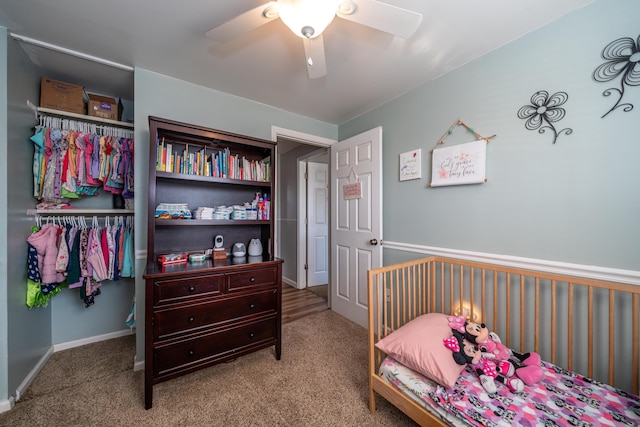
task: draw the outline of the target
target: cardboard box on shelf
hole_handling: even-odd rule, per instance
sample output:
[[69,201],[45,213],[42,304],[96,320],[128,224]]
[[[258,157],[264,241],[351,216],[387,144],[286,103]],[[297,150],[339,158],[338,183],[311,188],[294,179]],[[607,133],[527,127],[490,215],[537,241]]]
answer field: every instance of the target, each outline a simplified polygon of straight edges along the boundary
[[117,121],[121,120],[123,105],[120,101],[116,101],[114,98],[95,94],[88,94],[88,100],[89,98],[87,113],[90,116],[113,120]]
[[85,107],[83,95],[85,89],[81,86],[45,77],[41,78],[40,107],[80,114],[85,114]]

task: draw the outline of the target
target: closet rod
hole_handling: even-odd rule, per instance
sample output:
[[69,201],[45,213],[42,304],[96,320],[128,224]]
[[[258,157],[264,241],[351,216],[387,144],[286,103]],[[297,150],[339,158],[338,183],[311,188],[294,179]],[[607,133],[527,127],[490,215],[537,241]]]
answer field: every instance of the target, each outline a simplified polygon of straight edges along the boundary
[[37,215],[33,218],[37,221],[39,220],[45,222],[56,222],[65,221],[72,218],[83,218],[86,220],[91,220],[95,218],[101,220],[113,218],[121,218],[125,219],[129,221],[133,221],[134,216],[130,215],[69,215],[51,216],[47,216]]
[[69,130],[81,131],[85,133],[95,133],[104,136],[114,136],[122,138],[122,137],[132,139],[134,138],[134,130],[113,125],[92,123],[84,120],[80,120],[65,118],[50,116],[52,115],[41,114],[39,117],[39,125],[50,128],[57,128],[61,130],[71,131]]
[[56,51],[80,58],[127,71],[133,72],[134,68],[130,66],[87,54],[66,48],[42,41],[24,36],[14,33],[10,33],[11,37],[19,41],[33,45]]
[[57,110],[37,106],[27,99],[27,105],[34,113],[37,121],[39,114],[66,117],[86,122],[103,123],[125,128],[134,128],[134,123],[118,121],[91,116]]
[[129,215],[134,214],[134,209],[92,209],[88,208],[86,209],[27,209],[27,216],[42,215],[64,216],[67,215],[83,215],[88,216],[99,215],[112,216]]

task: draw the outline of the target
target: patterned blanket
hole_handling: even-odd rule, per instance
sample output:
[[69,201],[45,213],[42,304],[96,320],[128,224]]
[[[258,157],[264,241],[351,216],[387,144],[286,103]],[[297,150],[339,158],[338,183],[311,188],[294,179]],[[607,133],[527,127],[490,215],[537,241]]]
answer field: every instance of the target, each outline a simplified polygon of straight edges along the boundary
[[[464,371],[452,389],[447,389],[441,386],[418,386],[418,382],[428,380],[414,372],[403,381],[402,375],[394,375],[392,365],[398,363],[385,361],[387,372],[384,376],[394,382],[401,381],[409,390],[424,390],[412,398],[423,400],[425,406],[435,404],[447,412],[473,426],[576,426],[580,427],[595,426],[640,426],[640,397],[590,379],[547,362],[543,362],[544,379],[534,387],[525,387],[523,392],[513,393],[505,386],[499,384],[497,393],[489,394],[483,389],[477,376],[469,367]],[[403,369],[396,372],[406,372],[407,368]]]

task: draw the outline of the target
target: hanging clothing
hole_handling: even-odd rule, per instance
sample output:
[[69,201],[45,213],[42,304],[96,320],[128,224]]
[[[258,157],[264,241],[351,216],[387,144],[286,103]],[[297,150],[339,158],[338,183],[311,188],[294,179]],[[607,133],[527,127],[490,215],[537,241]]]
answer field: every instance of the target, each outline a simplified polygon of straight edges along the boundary
[[77,227],[72,227],[69,233],[69,247],[70,245],[69,261],[67,267],[67,280],[69,289],[81,286],[80,279],[81,272],[80,269],[80,244],[79,231]]
[[60,273],[56,272],[55,263],[57,257],[58,249],[56,245],[58,228],[53,224],[45,224],[40,230],[30,235],[27,240],[37,251],[38,263],[39,270],[43,283],[48,284],[60,283],[64,280],[64,276]]
[[134,257],[133,238],[133,234],[131,229],[127,227],[125,232],[124,241],[123,267],[121,273],[122,277],[135,277]]
[[[101,294],[100,288],[105,280],[116,281],[123,277],[135,277],[133,257],[133,240],[132,217],[115,217],[113,226],[109,217],[104,217],[105,227],[100,227],[96,216],[91,227],[87,226],[83,218],[80,227],[75,219],[73,224],[68,222],[50,223],[33,227],[32,233],[27,239],[27,292],[26,303],[30,308],[47,306],[49,299],[64,288],[79,289],[81,299],[87,308],[95,303],[95,297]],[[67,216],[63,221],[70,221]]]
[[88,246],[86,258],[91,270],[93,272],[92,276],[97,282],[107,279],[107,270],[101,245],[101,237],[98,229],[92,228],[89,234],[88,242]]
[[[56,287],[51,292],[44,293],[41,286],[40,261],[37,250],[31,243],[27,242],[27,281],[26,304],[29,308],[40,307],[46,307],[52,296],[58,293],[61,289],[61,287]],[[41,227],[35,226],[32,229],[32,234],[39,231]]]
[[[133,151],[134,147],[133,139],[111,135],[80,131],[69,128],[68,122],[74,123],[73,127],[80,127],[77,123],[69,120],[53,122],[49,119],[47,123],[37,126],[34,134],[30,139],[34,145],[33,169],[34,197],[41,201],[57,204],[72,199],[99,194],[101,190],[115,194],[125,194],[125,198],[133,198]],[[121,130],[103,126],[102,130],[111,131]]]

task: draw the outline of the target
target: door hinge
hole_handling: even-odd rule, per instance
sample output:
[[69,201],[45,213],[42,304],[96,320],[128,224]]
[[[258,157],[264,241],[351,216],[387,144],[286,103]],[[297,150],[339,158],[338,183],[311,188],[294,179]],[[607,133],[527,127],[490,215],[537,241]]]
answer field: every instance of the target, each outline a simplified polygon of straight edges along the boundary
[[305,270],[308,270],[308,264],[305,264],[304,267]]

